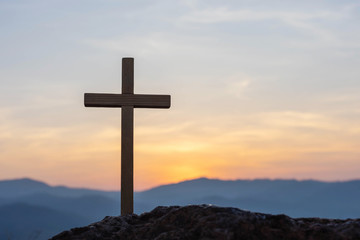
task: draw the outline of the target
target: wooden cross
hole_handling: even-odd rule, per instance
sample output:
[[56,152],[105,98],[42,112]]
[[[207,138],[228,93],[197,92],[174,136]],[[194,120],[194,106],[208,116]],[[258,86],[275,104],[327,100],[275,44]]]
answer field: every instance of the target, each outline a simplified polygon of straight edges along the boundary
[[134,108],[170,108],[170,95],[156,95],[134,94],[134,58],[122,58],[122,94],[92,93],[85,93],[84,98],[85,107],[99,107],[122,108],[121,115],[121,215],[129,214],[133,214],[133,128]]

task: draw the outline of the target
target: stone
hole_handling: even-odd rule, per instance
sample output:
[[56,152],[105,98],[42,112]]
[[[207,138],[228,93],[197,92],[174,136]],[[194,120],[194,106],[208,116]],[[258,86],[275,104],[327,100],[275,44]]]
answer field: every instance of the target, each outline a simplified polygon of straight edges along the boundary
[[170,239],[174,240],[197,239],[203,240],[214,239],[219,239],[230,240],[234,239],[255,240],[259,239],[264,240],[279,240],[283,239],[302,240],[313,240],[318,239],[335,240],[341,240],[360,239],[360,219],[349,219],[345,220],[313,218],[291,218],[285,215],[276,215],[257,213],[241,210],[236,208],[222,207],[218,207],[210,205],[193,205],[182,207],[178,206],[162,207],[158,207],[150,212],[139,215],[133,214],[116,217],[106,217],[101,221],[82,228],[75,228],[61,233],[50,240],[91,240],[100,239],[104,240],[127,239],[139,240],[150,239],[161,240]]

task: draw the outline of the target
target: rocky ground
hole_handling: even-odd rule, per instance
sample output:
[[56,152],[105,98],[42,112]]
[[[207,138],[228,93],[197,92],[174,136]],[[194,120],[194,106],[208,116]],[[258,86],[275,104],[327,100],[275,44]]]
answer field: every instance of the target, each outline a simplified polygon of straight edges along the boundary
[[179,239],[220,239],[228,240],[232,239],[243,240],[253,240],[257,239],[266,240],[274,239],[275,240],[303,240],[322,239],[326,240],[355,239],[360,239],[360,219],[337,220],[333,219],[307,218],[302,218],[294,219],[284,215],[273,215],[249,212],[234,208],[226,208],[207,205],[195,205],[182,207],[175,206],[167,207],[157,207],[153,211],[139,215],[129,215],[121,217],[106,217],[101,221],[85,227],[75,228],[61,233],[50,240],[115,240],[123,239],[140,240],[151,239],[162,240],[169,239],[174,240]]

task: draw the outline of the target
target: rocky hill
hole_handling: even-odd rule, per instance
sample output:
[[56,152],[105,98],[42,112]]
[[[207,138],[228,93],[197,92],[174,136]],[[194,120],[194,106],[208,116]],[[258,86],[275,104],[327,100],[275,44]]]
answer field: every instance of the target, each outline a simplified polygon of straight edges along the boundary
[[245,211],[235,208],[227,208],[208,205],[194,205],[182,207],[177,206],[165,207],[157,207],[153,211],[139,215],[134,214],[121,217],[106,217],[101,221],[85,227],[75,228],[61,233],[50,240],[92,240],[99,239],[106,240],[131,239],[135,240],[154,239],[222,239],[253,240],[257,239],[268,240],[272,239],[277,240],[286,239],[301,240],[324,239],[328,240],[353,239],[360,239],[360,219],[351,219],[343,220],[312,218],[291,218],[285,215],[275,215],[256,213]]

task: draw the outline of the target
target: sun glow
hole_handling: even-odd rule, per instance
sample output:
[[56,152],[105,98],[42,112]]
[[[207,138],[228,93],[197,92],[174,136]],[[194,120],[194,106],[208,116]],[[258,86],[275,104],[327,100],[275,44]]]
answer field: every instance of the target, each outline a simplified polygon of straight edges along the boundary
[[358,5],[350,1],[298,1],[294,4],[278,4],[268,0],[255,5],[249,1],[172,1],[158,0],[155,4],[149,1],[145,4],[134,1],[109,1],[100,8],[94,0],[85,8],[59,1],[23,1],[19,3],[4,0],[0,4],[3,11],[0,69],[0,175],[2,179],[30,177],[52,184],[118,190],[120,186],[120,109],[85,109],[83,102],[84,92],[121,92],[121,57],[132,56],[135,60],[135,93],[171,94],[171,106],[170,110],[136,109],[134,134],[135,189],[140,190],[163,184],[199,177],[230,179],[249,178],[285,178],[335,180],[360,178],[360,107],[359,28]]

